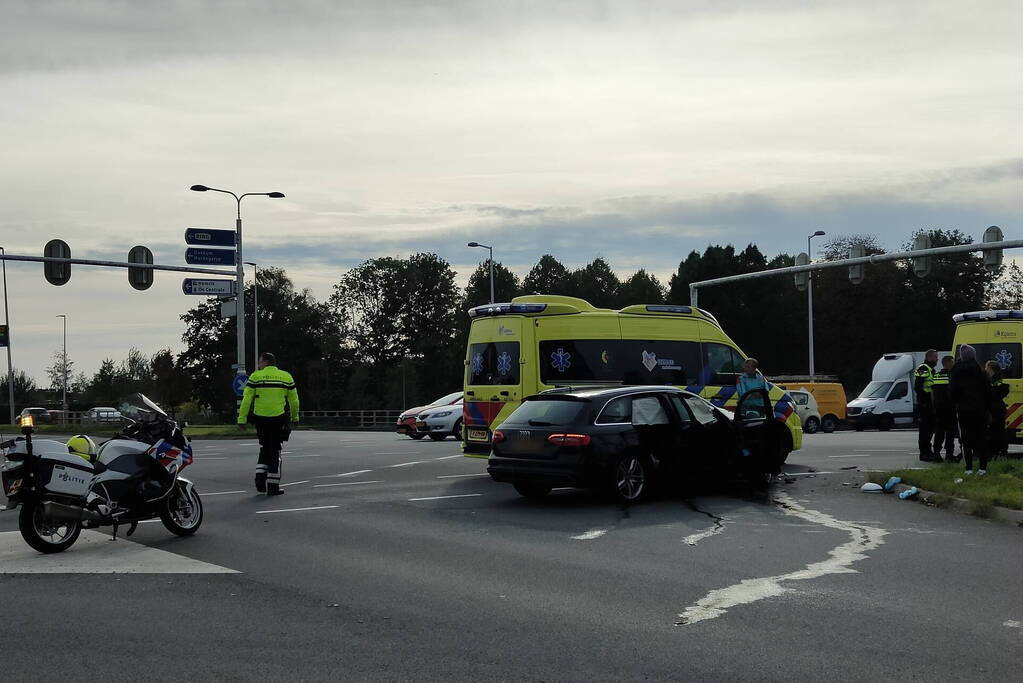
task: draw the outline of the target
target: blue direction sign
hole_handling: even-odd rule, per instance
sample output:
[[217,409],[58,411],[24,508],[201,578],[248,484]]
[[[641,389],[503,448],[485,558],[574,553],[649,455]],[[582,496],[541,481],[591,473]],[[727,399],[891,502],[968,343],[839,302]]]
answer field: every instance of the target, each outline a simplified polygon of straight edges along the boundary
[[244,392],[244,388],[248,380],[248,375],[243,373],[235,376],[233,383],[233,389],[237,396],[242,396]]
[[185,232],[185,242],[189,245],[193,245],[219,247],[236,247],[236,234],[234,230],[199,228],[187,228]]
[[232,249],[218,249],[190,247],[185,250],[185,260],[187,264],[196,265],[216,265],[233,266],[237,265],[236,258],[236,251]]
[[229,295],[234,294],[235,280],[217,279],[205,279],[185,278],[182,282],[182,289],[185,295],[201,295],[208,296]]

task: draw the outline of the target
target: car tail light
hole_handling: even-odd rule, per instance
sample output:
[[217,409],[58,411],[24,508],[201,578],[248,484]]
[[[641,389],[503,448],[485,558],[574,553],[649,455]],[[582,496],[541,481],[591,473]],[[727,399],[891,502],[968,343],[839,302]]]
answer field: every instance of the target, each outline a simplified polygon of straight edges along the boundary
[[503,441],[506,439],[506,435],[502,432],[498,430],[493,432],[492,439],[492,443],[498,443]]
[[590,444],[591,438],[589,435],[575,434],[553,434],[548,437],[547,441],[552,444],[560,446],[582,447]]

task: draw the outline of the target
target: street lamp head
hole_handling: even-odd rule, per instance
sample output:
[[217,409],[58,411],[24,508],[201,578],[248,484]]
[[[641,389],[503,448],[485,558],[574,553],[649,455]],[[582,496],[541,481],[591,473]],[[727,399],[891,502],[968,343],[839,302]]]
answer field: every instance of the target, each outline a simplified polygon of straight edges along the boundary
[[813,233],[812,237],[823,236],[827,235],[824,231],[818,230]]
[[480,247],[481,245],[479,243],[475,242],[470,242],[466,245],[469,247]]
[[198,192],[205,192],[211,189],[204,185],[198,184],[190,187],[190,190]]
[[278,192],[269,192],[271,193],[267,193],[267,196],[271,198],[283,198],[285,197],[284,193]]

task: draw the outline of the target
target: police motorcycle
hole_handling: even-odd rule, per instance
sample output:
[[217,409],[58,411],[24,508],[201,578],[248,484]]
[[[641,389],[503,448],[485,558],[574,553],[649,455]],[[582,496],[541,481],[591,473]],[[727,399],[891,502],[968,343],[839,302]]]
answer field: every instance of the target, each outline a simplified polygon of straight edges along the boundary
[[5,456],[1,476],[8,511],[20,507],[19,530],[29,546],[42,553],[61,552],[73,545],[84,528],[112,527],[112,540],[116,539],[119,526],[128,525],[127,536],[132,535],[140,521],[159,518],[170,532],[183,536],[195,534],[204,518],[202,502],[192,482],[181,477],[181,473],[193,460],[192,447],[182,428],[154,403],[142,394],[136,394],[129,403],[129,424],[118,434],[98,447],[89,437],[77,436],[66,444],[55,440],[33,439],[33,425],[30,415],[23,419],[21,429],[23,436],[0,444]]

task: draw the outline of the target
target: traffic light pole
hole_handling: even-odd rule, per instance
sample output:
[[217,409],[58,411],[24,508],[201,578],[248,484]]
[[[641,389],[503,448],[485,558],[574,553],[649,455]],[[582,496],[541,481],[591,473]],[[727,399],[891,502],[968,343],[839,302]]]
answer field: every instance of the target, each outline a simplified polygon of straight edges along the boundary
[[1023,248],[1023,240],[1003,240],[933,248],[929,249],[871,255],[858,258],[849,258],[832,261],[824,261],[811,264],[787,267],[723,277],[690,283],[690,305],[697,308],[699,289],[734,282],[752,280],[761,278],[812,272],[832,268],[846,268],[859,265],[959,253],[980,252]]
[[16,261],[45,263],[49,262],[91,266],[129,268],[216,275],[228,277],[234,277],[236,272],[207,268],[184,266],[174,266],[158,264],[137,263],[73,258],[43,257],[0,253],[0,261]]
[[[6,259],[2,262],[3,278],[4,300],[5,325],[7,330],[6,339],[7,347],[8,383],[8,389],[10,420],[10,424],[15,424],[15,415],[16,417],[14,394],[14,379],[12,362],[11,339],[11,334],[8,303],[8,295],[6,275]],[[5,254],[4,248],[0,246],[0,254]]]

